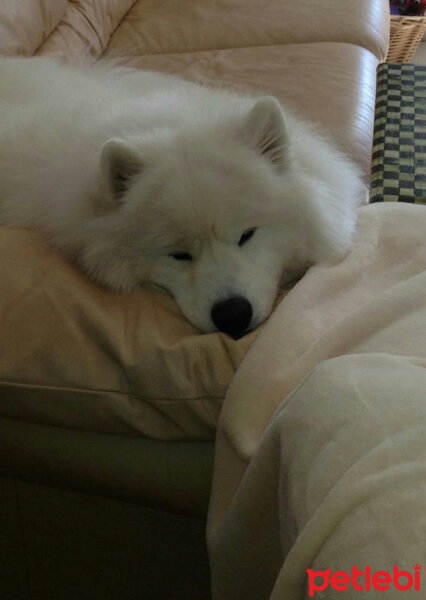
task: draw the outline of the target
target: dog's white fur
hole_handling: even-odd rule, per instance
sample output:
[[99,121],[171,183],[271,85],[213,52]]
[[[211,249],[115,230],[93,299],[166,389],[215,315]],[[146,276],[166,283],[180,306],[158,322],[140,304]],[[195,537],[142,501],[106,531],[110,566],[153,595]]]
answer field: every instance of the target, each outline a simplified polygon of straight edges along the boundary
[[[108,288],[129,292],[146,283],[167,289],[175,298],[185,316],[204,333],[217,329],[210,313],[215,302],[235,296],[247,298],[254,311],[247,329],[255,328],[270,313],[279,285],[294,272],[321,261],[339,261],[350,247],[356,224],[356,210],[366,194],[357,169],[319,135],[284,111],[274,98],[247,96],[197,85],[169,76],[120,68],[72,68],[51,59],[1,58],[0,63],[0,223],[39,230],[57,249]],[[255,228],[255,234],[240,245],[242,233]],[[190,253],[192,260],[177,260],[176,252]]]

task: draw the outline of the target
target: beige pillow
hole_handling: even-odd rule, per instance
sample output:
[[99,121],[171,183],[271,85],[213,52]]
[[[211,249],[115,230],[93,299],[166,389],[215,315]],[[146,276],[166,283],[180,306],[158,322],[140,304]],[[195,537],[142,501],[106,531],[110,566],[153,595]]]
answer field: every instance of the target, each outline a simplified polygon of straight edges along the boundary
[[233,376],[245,353],[257,335],[258,330],[237,341],[222,333],[200,334],[183,316],[173,299],[160,291],[146,288],[130,295],[114,294],[99,287],[65,261],[35,233],[0,226],[0,329],[1,333],[0,368],[0,415],[32,421],[93,431],[139,435],[170,440],[212,439],[223,398]]

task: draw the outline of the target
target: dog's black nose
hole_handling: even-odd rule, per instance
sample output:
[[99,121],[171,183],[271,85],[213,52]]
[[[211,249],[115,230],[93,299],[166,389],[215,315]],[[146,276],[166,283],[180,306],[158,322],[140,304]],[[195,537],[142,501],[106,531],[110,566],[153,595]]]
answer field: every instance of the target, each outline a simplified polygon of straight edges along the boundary
[[245,298],[241,296],[236,296],[216,302],[211,311],[211,317],[218,330],[228,334],[235,339],[241,337],[249,325],[252,317],[253,311],[250,302]]

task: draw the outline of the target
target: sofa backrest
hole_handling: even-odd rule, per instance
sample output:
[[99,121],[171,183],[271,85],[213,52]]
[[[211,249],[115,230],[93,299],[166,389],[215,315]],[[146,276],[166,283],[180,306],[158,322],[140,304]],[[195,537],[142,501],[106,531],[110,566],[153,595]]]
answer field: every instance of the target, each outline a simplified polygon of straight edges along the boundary
[[276,0],[247,2],[242,0],[121,0],[0,0],[0,55],[52,55],[78,59],[85,57],[96,59],[103,55],[108,47],[108,53],[117,56],[133,54],[143,55],[179,53],[256,46],[333,42],[360,45],[382,59],[386,53],[388,41],[388,0],[357,0],[355,9],[349,11],[342,0],[309,0],[303,3],[295,3],[290,0]]
[[134,0],[67,0],[2,0],[0,4],[0,55],[50,55],[65,56],[69,58],[87,55],[97,58],[103,54],[113,33],[123,18],[135,2]]

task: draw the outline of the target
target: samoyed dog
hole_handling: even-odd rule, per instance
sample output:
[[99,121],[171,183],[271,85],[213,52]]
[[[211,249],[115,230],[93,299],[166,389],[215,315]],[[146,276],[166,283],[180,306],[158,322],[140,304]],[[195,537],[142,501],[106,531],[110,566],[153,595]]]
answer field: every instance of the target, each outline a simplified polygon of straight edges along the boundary
[[244,95],[199,85],[166,75],[108,66],[78,68],[61,64],[56,59],[32,58],[4,58],[0,60],[0,217],[1,224],[37,230],[57,249],[97,281],[115,291],[130,292],[146,284],[162,288],[174,297],[183,313],[201,332],[223,331],[237,339],[260,324],[270,313],[278,290],[285,281],[314,263],[339,261],[348,252],[355,231],[358,207],[366,196],[358,170],[316,132],[287,113],[275,98]]

